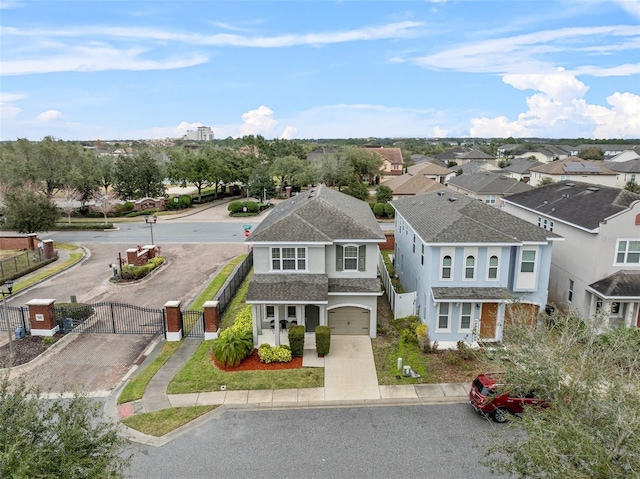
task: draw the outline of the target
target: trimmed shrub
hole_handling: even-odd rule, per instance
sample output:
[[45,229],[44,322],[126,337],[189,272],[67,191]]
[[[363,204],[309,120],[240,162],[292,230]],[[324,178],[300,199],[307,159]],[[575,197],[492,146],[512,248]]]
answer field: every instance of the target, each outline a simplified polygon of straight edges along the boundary
[[292,361],[292,353],[291,348],[285,345],[282,345],[274,347],[266,343],[259,346],[258,353],[261,361],[267,363],[278,362],[283,363]]
[[384,204],[380,203],[376,203],[373,207],[373,212],[375,216],[380,217],[384,215]]
[[122,268],[122,279],[129,280],[136,280],[144,278],[154,270],[160,266],[164,263],[164,258],[161,256],[156,256],[156,257],[148,261],[143,265],[139,266],[125,265]]
[[123,215],[130,212],[134,210],[134,203],[132,202],[126,202],[122,204],[117,204],[115,207],[116,215]]
[[384,214],[389,217],[392,218],[395,216],[395,208],[389,203],[385,203],[384,206]]
[[[54,225],[54,230],[58,231],[63,230],[98,230],[113,229],[113,223],[73,223],[69,224],[67,223],[59,222]],[[102,217],[102,215],[99,216]]]
[[331,330],[329,326],[317,326],[315,330],[316,346],[316,351],[318,355],[323,356],[329,353],[330,349],[331,335]]
[[242,211],[243,203],[244,202],[238,201],[231,201],[228,205],[228,211],[232,214],[238,213]]
[[376,201],[379,203],[387,203],[393,199],[393,195],[392,190],[388,186],[382,185],[376,189]]
[[133,211],[125,215],[127,217],[135,217],[148,215],[152,215],[158,213],[158,209],[153,208],[151,209],[141,210],[137,211]]
[[301,325],[295,325],[290,327],[288,334],[289,342],[291,349],[293,357],[302,357],[304,349],[305,327]]
[[222,365],[229,367],[234,367],[239,365],[253,350],[253,341],[251,331],[246,331],[235,329],[232,327],[221,332],[218,338],[213,341],[212,346],[212,350],[215,357]]
[[259,203],[252,201],[248,201],[244,202],[244,206],[246,206],[248,212],[251,213],[257,213],[260,211],[260,207]]
[[64,302],[55,304],[54,312],[56,320],[59,321],[65,318],[70,318],[81,321],[89,318],[94,314],[94,310],[91,306],[84,303],[78,303]]

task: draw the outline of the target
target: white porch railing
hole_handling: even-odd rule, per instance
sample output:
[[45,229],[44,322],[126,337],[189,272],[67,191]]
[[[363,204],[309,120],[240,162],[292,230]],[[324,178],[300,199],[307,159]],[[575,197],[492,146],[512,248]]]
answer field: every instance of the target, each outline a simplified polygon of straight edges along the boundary
[[417,292],[403,293],[397,293],[395,290],[388,272],[385,265],[382,254],[380,252],[378,268],[390,303],[391,309],[395,318],[402,318],[416,314],[416,304]]

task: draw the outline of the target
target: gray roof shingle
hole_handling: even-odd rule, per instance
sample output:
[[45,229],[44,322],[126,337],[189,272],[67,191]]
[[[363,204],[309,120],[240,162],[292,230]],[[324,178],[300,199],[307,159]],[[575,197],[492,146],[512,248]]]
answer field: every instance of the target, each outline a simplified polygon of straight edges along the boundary
[[504,288],[490,287],[433,287],[431,288],[434,300],[461,300],[476,300],[480,301],[485,300],[507,300],[513,297],[513,293]]
[[381,287],[380,280],[376,278],[329,278],[329,293],[335,293],[339,292],[348,293],[381,293]]
[[410,198],[404,198],[393,201],[392,204],[395,208],[425,242],[432,243],[519,243],[525,241],[546,242],[552,238],[559,238],[559,236],[475,199],[455,192],[447,188],[436,192],[432,192]]
[[628,209],[633,202],[640,200],[640,195],[626,190],[605,186],[569,181],[563,181],[506,197],[504,201],[541,213],[548,217],[577,225],[590,230],[596,229],[604,219]]
[[368,240],[384,240],[385,237],[376,219],[367,203],[322,185],[320,185],[280,203],[273,210],[252,233],[247,241],[252,242],[329,242],[339,239]]
[[252,302],[266,302],[270,301],[277,302],[281,302],[293,300],[298,301],[321,302],[326,302],[329,282],[327,274],[258,274],[251,277],[247,294],[247,301]]
[[456,176],[451,178],[448,183],[471,192],[479,194],[498,194],[502,195],[522,192],[532,190],[531,186],[512,178],[510,178],[499,173],[485,172],[478,172],[473,174]]
[[626,270],[621,270],[603,279],[593,283],[589,286],[605,298],[624,297],[628,298],[631,297],[640,298],[640,271]]

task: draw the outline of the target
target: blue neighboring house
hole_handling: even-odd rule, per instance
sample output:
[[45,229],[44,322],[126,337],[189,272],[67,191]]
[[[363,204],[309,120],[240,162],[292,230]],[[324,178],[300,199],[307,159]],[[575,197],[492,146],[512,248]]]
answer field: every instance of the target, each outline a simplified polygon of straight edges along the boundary
[[554,233],[538,227],[512,215],[449,189],[396,200],[391,203],[396,210],[395,225],[395,265],[398,276],[406,292],[417,291],[416,310],[423,323],[427,325],[430,339],[438,342],[440,348],[453,348],[459,340],[471,343],[501,341],[505,327],[513,320],[534,321],[546,304],[553,242],[562,238]]

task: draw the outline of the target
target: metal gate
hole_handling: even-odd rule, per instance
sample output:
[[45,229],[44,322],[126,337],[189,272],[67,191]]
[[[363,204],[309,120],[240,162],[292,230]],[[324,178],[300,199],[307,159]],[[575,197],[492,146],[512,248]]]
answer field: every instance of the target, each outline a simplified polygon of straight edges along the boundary
[[204,337],[204,316],[203,312],[199,311],[181,311],[182,317],[183,336],[186,337],[197,338]]
[[60,330],[66,333],[101,333],[124,334],[160,334],[166,331],[166,321],[164,309],[155,309],[120,303],[109,302],[107,303],[68,305],[55,307],[56,320]]
[[5,317],[5,310],[0,304],[0,331],[7,331],[7,329],[13,333],[17,327],[24,327],[26,332],[30,331],[30,325],[28,309],[26,306],[18,307],[7,306],[7,317]]

